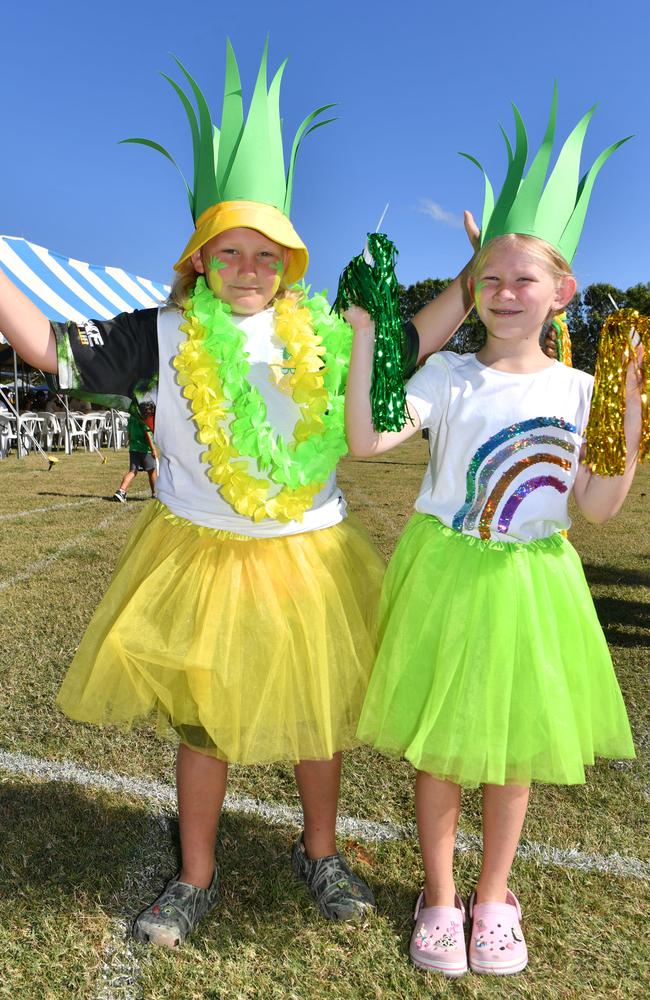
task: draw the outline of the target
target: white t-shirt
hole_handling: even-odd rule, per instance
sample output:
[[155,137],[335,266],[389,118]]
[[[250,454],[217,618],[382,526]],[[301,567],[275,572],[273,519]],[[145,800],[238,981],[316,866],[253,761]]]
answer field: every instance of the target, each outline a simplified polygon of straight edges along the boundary
[[[172,512],[196,524],[260,538],[284,536],[329,527],[345,518],[346,506],[333,472],[301,521],[280,522],[269,518],[256,523],[248,517],[238,514],[221,495],[217,486],[207,476],[209,465],[200,459],[206,448],[196,438],[197,429],[188,400],[184,397],[176,379],[176,371],[172,363],[185,336],[178,328],[183,318],[176,308],[160,308],[158,315],[159,372],[155,437],[160,453],[160,469],[157,484],[157,496]],[[235,324],[246,333],[245,349],[250,365],[248,379],[260,392],[266,404],[268,420],[274,429],[289,439],[299,415],[299,407],[277,384],[283,372],[283,343],[275,336],[272,308],[249,317],[232,317]],[[260,479],[266,478],[254,460],[241,460],[244,471]],[[271,495],[278,493],[282,487],[273,483]]]
[[549,536],[570,526],[568,499],[577,472],[580,447],[589,412],[594,377],[556,362],[541,371],[529,374],[511,374],[483,365],[474,354],[458,355],[447,351],[433,355],[407,383],[407,400],[429,432],[430,459],[414,509],[437,517],[447,526],[475,537],[512,542],[525,542]]

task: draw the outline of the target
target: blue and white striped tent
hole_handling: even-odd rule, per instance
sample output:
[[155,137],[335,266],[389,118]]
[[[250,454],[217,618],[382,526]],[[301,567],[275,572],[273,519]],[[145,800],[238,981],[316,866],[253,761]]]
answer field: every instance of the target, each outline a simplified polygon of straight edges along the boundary
[[115,267],[93,265],[71,258],[67,258],[18,237],[0,236],[0,266],[17,286],[35,303],[50,320],[58,321],[73,320],[78,323],[91,318],[106,319],[124,311],[158,306],[168,297],[170,287],[133,274]]

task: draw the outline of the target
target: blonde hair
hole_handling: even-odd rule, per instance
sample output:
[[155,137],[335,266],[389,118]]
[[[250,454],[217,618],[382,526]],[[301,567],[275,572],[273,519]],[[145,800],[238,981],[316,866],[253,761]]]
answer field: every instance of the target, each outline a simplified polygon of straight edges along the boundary
[[552,245],[537,237],[526,234],[510,233],[495,237],[480,248],[470,265],[469,276],[476,277],[477,273],[484,265],[486,260],[493,249],[515,246],[540,260],[557,280],[567,277],[573,277],[573,272],[570,265],[560,253]]
[[[568,277],[574,277],[571,266],[561,254],[552,245],[537,237],[526,234],[509,233],[495,237],[480,248],[470,265],[468,277],[476,278],[483,267],[491,252],[503,248],[513,247],[524,251],[530,256],[536,258],[546,269],[557,283]],[[556,310],[550,310],[546,323],[565,311],[566,305]]]
[[185,309],[190,294],[193,290],[198,276],[190,258],[183,262],[175,273],[169,297],[170,302],[174,304],[181,310]]

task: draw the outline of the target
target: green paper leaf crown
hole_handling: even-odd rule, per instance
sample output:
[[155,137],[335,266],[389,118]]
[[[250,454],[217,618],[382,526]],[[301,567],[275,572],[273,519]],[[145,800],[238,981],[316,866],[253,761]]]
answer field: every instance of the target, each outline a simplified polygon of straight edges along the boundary
[[577,124],[566,140],[545,185],[555,136],[557,105],[557,84],[555,84],[549,119],[543,141],[524,177],[528,151],[528,140],[523,120],[516,106],[512,104],[515,120],[515,147],[514,151],[505,130],[501,127],[507,150],[508,168],[501,192],[495,202],[493,188],[482,165],[471,154],[459,153],[481,169],[485,180],[485,192],[481,232],[481,246],[497,236],[512,233],[532,235],[553,245],[569,263],[574,257],[584,224],[589,201],[597,174],[612,153],[632,137],[627,137],[611,145],[600,154],[586,173],[579,178],[581,152],[587,128],[596,106],[591,108]]
[[279,101],[281,80],[287,60],[282,63],[267,90],[268,38],[264,48],[255,86],[245,121],[239,69],[233,48],[228,39],[226,46],[226,65],[221,127],[213,123],[207,101],[196,82],[178,59],[174,57],[188,83],[196,103],[196,112],[189,97],[179,85],[166,74],[162,74],[176,92],[186,113],[191,130],[194,160],[193,187],[189,185],[176,161],[164,147],[154,141],[140,137],[121,140],[126,143],[139,143],[159,151],[176,166],[184,181],[193,218],[195,222],[205,210],[220,202],[243,200],[272,205],[289,217],[297,153],[304,136],[335,119],[315,120],[334,105],[325,105],[312,112],[301,123],[294,137],[286,175],[285,168]]

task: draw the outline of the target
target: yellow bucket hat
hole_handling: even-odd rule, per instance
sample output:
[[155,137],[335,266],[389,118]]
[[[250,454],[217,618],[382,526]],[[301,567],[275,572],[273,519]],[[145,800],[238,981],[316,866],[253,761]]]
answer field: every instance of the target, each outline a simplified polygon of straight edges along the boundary
[[290,250],[290,257],[283,277],[286,285],[292,285],[303,277],[307,269],[309,258],[308,251],[287,216],[271,205],[244,200],[220,202],[205,210],[197,220],[195,231],[178,261],[174,266],[177,271],[191,255],[213,238],[228,230],[241,227],[254,229],[273,241]]

